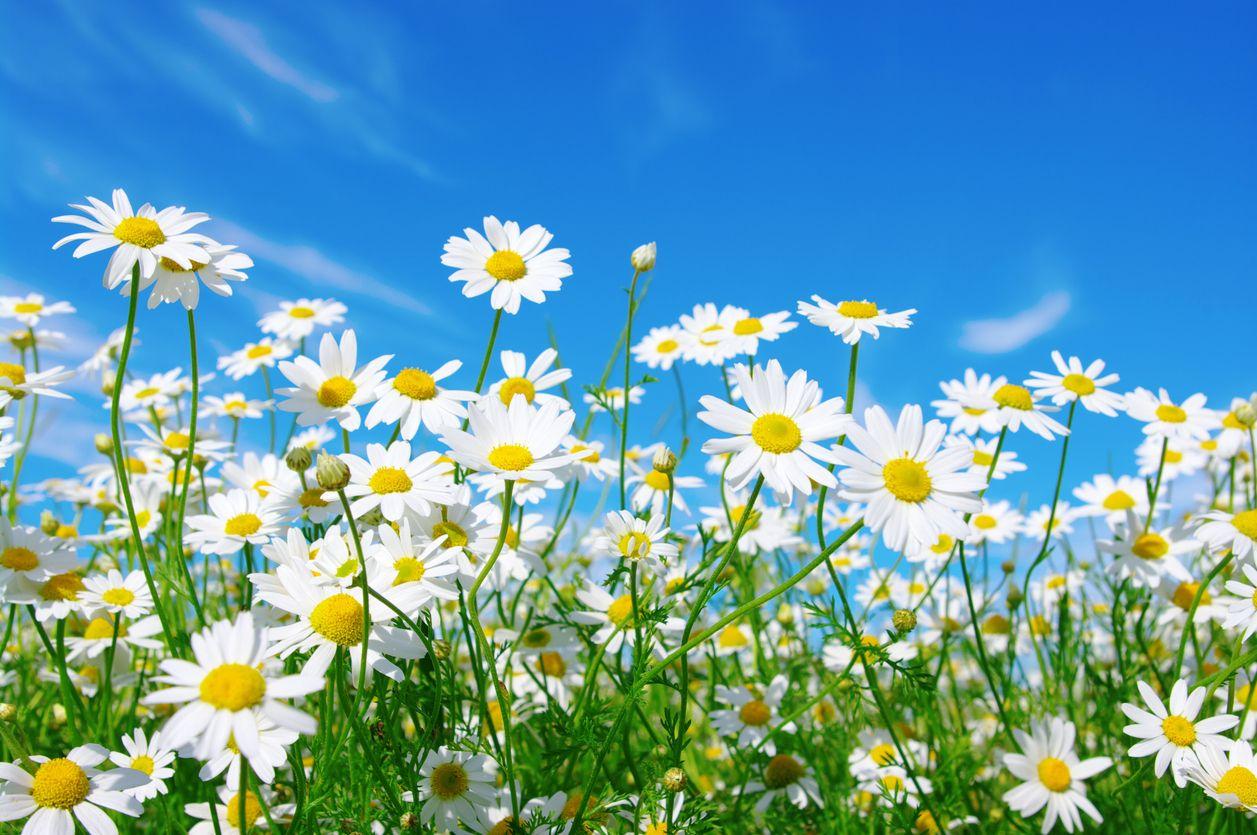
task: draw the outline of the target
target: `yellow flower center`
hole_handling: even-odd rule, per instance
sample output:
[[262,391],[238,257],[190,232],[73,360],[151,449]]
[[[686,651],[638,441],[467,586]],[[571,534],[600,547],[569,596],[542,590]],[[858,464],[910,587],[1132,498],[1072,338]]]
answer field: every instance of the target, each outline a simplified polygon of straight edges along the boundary
[[574,454],[585,453],[579,456],[580,461],[591,464],[595,464],[601,462],[601,456],[598,450],[581,444],[574,444],[569,451]]
[[160,389],[155,387],[146,387],[139,390],[135,393],[135,398],[138,400],[146,400],[154,397],[160,393]]
[[300,319],[309,319],[314,317],[316,313],[312,308],[305,306],[293,306],[288,310],[288,314],[291,318]]
[[725,628],[719,635],[717,640],[720,647],[726,649],[735,649],[745,647],[749,645],[749,640],[740,627],[732,625]]
[[351,380],[343,376],[338,375],[329,378],[321,384],[316,395],[319,403],[328,408],[341,408],[350,402],[357,390],[356,384]]
[[[1180,583],[1176,588],[1171,598],[1172,602],[1177,606],[1185,611],[1189,610],[1200,586],[1199,583],[1189,583]],[[1211,603],[1212,599],[1206,590],[1201,596],[1200,605],[1207,605]]]
[[609,621],[616,626],[625,626],[631,624],[632,616],[632,600],[630,595],[623,595],[612,602],[608,608],[606,613]]
[[49,759],[40,765],[34,776],[30,796],[39,807],[68,810],[73,808],[85,800],[90,791],[90,783],[85,771],[77,764],[66,758]]
[[996,518],[988,514],[980,514],[973,518],[974,524],[978,529],[987,530],[995,528],[998,524]]
[[661,821],[648,823],[644,830],[644,835],[668,835],[669,830],[667,822]]
[[904,791],[904,783],[903,778],[898,775],[892,774],[888,774],[881,777],[881,782],[888,793],[893,794]]
[[71,539],[78,537],[78,529],[73,525],[61,523],[55,532],[54,537],[62,539]]
[[1135,500],[1130,494],[1123,490],[1119,489],[1106,496],[1102,503],[1103,508],[1110,511],[1117,511],[1129,509],[1135,507]]
[[253,535],[261,528],[262,520],[257,515],[250,513],[245,513],[233,517],[227,520],[224,526],[224,531],[227,535],[245,537]]
[[426,572],[426,565],[415,557],[402,557],[394,562],[394,568],[396,575],[393,585],[398,585],[408,582],[414,582],[422,580]]
[[758,699],[754,699],[744,704],[739,711],[739,718],[742,723],[749,726],[763,726],[769,722],[772,714],[770,709],[766,703]]
[[771,758],[764,771],[764,782],[766,787],[770,789],[781,789],[798,781],[805,772],[804,767],[794,758],[785,754],[780,754]]
[[802,439],[798,424],[791,418],[779,414],[769,413],[758,417],[752,425],[751,436],[755,443],[768,453],[783,454],[791,452],[800,446]]
[[244,804],[244,820],[242,826],[241,815],[241,806],[239,794],[234,794],[226,803],[226,820],[228,825],[242,832],[252,829],[254,825],[263,813],[260,801],[254,793],[250,791],[245,793]]
[[311,488],[302,492],[298,500],[300,506],[307,509],[327,507],[329,503],[323,499],[323,491],[319,488]]
[[1028,389],[1022,386],[1013,384],[1006,384],[997,389],[993,396],[994,401],[1001,406],[1029,412],[1033,407],[1033,399]]
[[504,405],[509,406],[513,398],[517,395],[523,395],[527,403],[532,403],[536,393],[535,387],[531,381],[524,377],[511,377],[503,381],[499,389],[499,397]]
[[160,226],[155,220],[142,217],[130,217],[122,220],[113,231],[114,237],[123,242],[147,249],[151,249],[166,242],[166,237]]
[[44,583],[40,590],[41,597],[46,600],[77,600],[78,593],[85,588],[81,578],[76,573],[66,573],[54,576]]
[[546,675],[550,677],[562,677],[566,672],[567,667],[562,655],[557,652],[551,651],[541,653],[538,660],[538,669]]
[[878,315],[878,309],[875,303],[866,300],[860,301],[847,300],[840,303],[836,309],[839,314],[846,317],[856,319],[865,319],[872,318]]
[[1180,451],[1172,449],[1167,449],[1165,459],[1167,464],[1177,464],[1181,462],[1183,458],[1183,453]]
[[432,535],[434,539],[442,536],[446,536],[445,548],[455,547],[460,548],[466,546],[469,540],[467,532],[457,524],[447,521],[442,521],[434,525],[432,529]]
[[11,546],[0,553],[0,565],[15,571],[29,571],[39,566],[39,560],[36,554],[30,549],[20,546]]
[[171,432],[166,437],[163,442],[168,449],[175,450],[184,450],[188,449],[191,439],[187,434],[180,432]]
[[710,335],[706,338],[699,338],[699,343],[708,347],[718,345],[723,337],[723,327],[717,323],[704,328],[700,333]]
[[1185,411],[1181,408],[1172,404],[1162,404],[1157,407],[1155,414],[1157,419],[1163,422],[1170,423],[1181,423],[1185,422],[1187,416]]
[[895,757],[895,751],[892,745],[888,743],[881,743],[872,747],[869,751],[869,757],[879,766],[885,766],[891,763]]
[[315,606],[310,616],[311,627],[322,636],[343,647],[358,645],[364,638],[363,609],[361,603],[351,595],[344,593],[338,593],[327,598]]
[[1132,553],[1142,559],[1147,560],[1157,560],[1163,558],[1170,550],[1169,543],[1160,535],[1154,532],[1150,532],[1141,535],[1137,538],[1132,546]]
[[763,327],[761,322],[758,318],[750,317],[736,322],[733,328],[733,332],[737,335],[744,336],[756,334],[763,331]]
[[621,556],[638,559],[648,556],[651,551],[651,540],[643,533],[634,531],[622,535],[618,542],[618,548]]
[[141,772],[147,775],[151,775],[154,769],[155,764],[152,758],[146,755],[140,755],[132,759],[129,767],[133,769]]
[[123,587],[107,589],[102,595],[102,599],[104,602],[114,606],[124,607],[130,605],[136,597],[130,589]]
[[463,795],[469,789],[469,777],[463,766],[456,762],[447,762],[439,765],[434,768],[430,776],[430,786],[434,795],[441,800],[448,801]]
[[1086,396],[1094,393],[1096,389],[1095,383],[1089,378],[1084,375],[1071,373],[1063,377],[1061,384],[1063,388],[1080,396]]
[[644,483],[648,486],[655,490],[665,492],[670,489],[670,475],[653,469],[644,476]]
[[493,278],[502,281],[515,281],[524,277],[527,273],[527,267],[522,257],[517,253],[511,250],[497,250],[486,261],[484,268]]
[[370,477],[368,485],[374,493],[379,494],[403,493],[408,491],[413,487],[413,482],[407,473],[402,469],[394,467],[381,467]]
[[526,631],[521,637],[521,642],[524,646],[535,649],[541,648],[549,645],[552,639],[551,634],[547,629],[541,628],[537,628]]
[[884,465],[882,473],[886,489],[899,500],[911,503],[922,503],[932,492],[932,479],[924,466],[911,458],[905,457],[889,461]]
[[417,368],[404,368],[393,381],[394,389],[408,398],[416,400],[429,400],[435,397],[437,393],[437,386],[432,376],[427,372]]
[[1161,724],[1163,733],[1170,742],[1179,747],[1189,747],[1198,739],[1193,723],[1182,716],[1172,715],[1165,718]]
[[914,823],[914,831],[921,833],[927,833],[930,835],[935,835],[942,832],[930,810],[922,810],[917,816]]
[[235,712],[255,706],[263,701],[266,691],[266,681],[256,667],[237,663],[226,663],[216,667],[203,678],[199,687],[200,699],[216,708]]
[[986,619],[981,626],[981,630],[983,634],[996,635],[1008,635],[1011,630],[1011,625],[1008,619],[1002,615],[998,614],[993,614]]
[[[105,618],[95,618],[89,622],[84,631],[84,638],[90,640],[111,640],[114,633],[114,620]],[[120,623],[118,627],[118,637],[125,637],[127,633],[126,627]]]
[[273,350],[272,346],[265,344],[256,344],[247,348],[245,352],[246,357],[252,359],[259,359],[272,354]]
[[164,256],[159,259],[160,266],[168,272],[179,273],[196,272],[204,268],[209,264],[194,261],[190,261],[189,266],[185,268],[180,263]]
[[28,302],[20,302],[14,305],[14,311],[19,314],[26,314],[37,313],[43,310],[44,306],[40,303]]
[[24,367],[17,364],[5,362],[0,362],[0,378],[8,379],[11,384],[16,385],[23,385],[26,381],[26,373]]
[[973,461],[974,465],[988,468],[994,461],[993,455],[975,447],[973,451]]
[[531,466],[535,460],[531,452],[527,447],[517,444],[502,444],[491,450],[488,456],[488,462],[497,469],[515,472],[524,470]]
[[1236,796],[1239,801],[1246,806],[1252,806],[1257,805],[1257,776],[1246,767],[1237,765],[1230,768],[1218,782],[1215,790],[1216,794],[1230,794]]
[[1239,533],[1251,539],[1257,540],[1257,510],[1251,509],[1235,514],[1232,519],[1232,524]]
[[1071,784],[1071,776],[1068,766],[1060,759],[1053,757],[1048,757],[1039,762],[1037,770],[1040,782],[1049,790],[1058,793],[1066,791]]
[[656,346],[656,351],[661,354],[669,354],[676,351],[679,347],[679,343],[675,340],[671,339],[666,339],[659,342]]

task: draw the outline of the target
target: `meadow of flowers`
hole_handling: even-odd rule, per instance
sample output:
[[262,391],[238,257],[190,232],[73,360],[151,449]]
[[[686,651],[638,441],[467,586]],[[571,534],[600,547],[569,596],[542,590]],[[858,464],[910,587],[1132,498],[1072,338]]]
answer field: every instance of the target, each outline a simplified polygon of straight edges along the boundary
[[[1209,402],[1184,379],[1125,386],[1100,360],[1054,352],[1021,380],[967,370],[927,403],[892,411],[855,401],[862,357],[886,340],[911,340],[916,309],[887,309],[845,281],[777,313],[709,303],[682,313],[647,295],[656,274],[656,244],[637,247],[625,261],[623,322],[599,380],[573,380],[561,344],[528,357],[498,339],[504,315],[546,324],[537,310],[574,272],[547,229],[489,217],[433,250],[487,339],[475,356],[379,355],[334,299],[298,298],[263,317],[255,340],[213,360],[200,353],[216,324],[196,318],[201,288],[226,297],[256,270],[248,255],[200,233],[206,214],[134,204],[119,190],[56,218],[84,271],[104,270],[102,302],[117,302],[119,328],[80,367],[51,367],[41,357],[74,307],[36,293],[0,299],[10,350],[0,367],[0,597],[0,833],[112,835],[120,830],[228,835],[240,832],[677,833],[724,832],[1250,832],[1257,809],[1257,644],[1257,495],[1253,468],[1257,397]],[[22,474],[42,406],[78,374],[102,385],[98,455],[74,473],[33,483]],[[1105,420],[1126,424],[1131,446],[1094,461],[1070,460],[1070,439]],[[782,367],[773,350],[798,327],[831,331],[833,351],[801,369]],[[186,353],[137,345],[144,316],[187,316]],[[1031,479],[1017,451],[1029,432],[1059,446],[1059,466]],[[672,408],[672,421],[648,421],[635,414],[648,399]],[[706,394],[685,390],[681,366],[706,382]],[[135,366],[180,366],[142,377]]]

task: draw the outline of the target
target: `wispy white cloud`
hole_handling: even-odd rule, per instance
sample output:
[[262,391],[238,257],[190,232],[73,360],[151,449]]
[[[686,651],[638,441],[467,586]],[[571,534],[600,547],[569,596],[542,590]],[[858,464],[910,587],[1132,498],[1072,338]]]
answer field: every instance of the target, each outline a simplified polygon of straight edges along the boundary
[[298,69],[269,46],[263,33],[257,26],[206,7],[196,8],[195,14],[200,22],[230,48],[265,74],[280,83],[292,87],[316,102],[325,103],[333,101],[340,97],[340,92],[334,87],[310,76]]
[[432,314],[431,308],[411,295],[367,274],[339,262],[318,249],[309,245],[278,242],[262,236],[229,221],[215,220],[214,233],[219,239],[236,244],[253,257],[266,260],[315,284],[335,291],[372,299],[390,307],[424,315]]
[[1071,294],[1065,291],[1057,291],[1045,295],[1031,307],[1004,318],[973,320],[963,324],[959,343],[962,348],[978,353],[997,354],[1016,350],[1055,327],[1069,310],[1071,305]]

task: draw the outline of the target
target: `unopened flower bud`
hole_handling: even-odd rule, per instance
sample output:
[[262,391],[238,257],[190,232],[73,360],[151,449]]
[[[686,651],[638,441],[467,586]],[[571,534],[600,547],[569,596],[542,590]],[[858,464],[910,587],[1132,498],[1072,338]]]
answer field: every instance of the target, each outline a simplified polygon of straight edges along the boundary
[[313,460],[313,456],[310,450],[303,446],[296,446],[288,451],[285,457],[285,462],[288,468],[295,473],[302,473],[309,469]]
[[1001,570],[1006,574],[1012,574],[1017,566],[1013,560],[1006,560],[1001,563]]
[[687,782],[687,777],[685,772],[682,768],[676,767],[672,767],[665,772],[662,779],[663,788],[667,791],[673,793],[679,793],[685,789]]
[[347,464],[338,457],[324,453],[320,453],[316,468],[316,479],[322,488],[329,491],[339,491],[349,484],[350,472]]
[[102,374],[101,391],[104,396],[111,397],[114,391],[116,383],[116,371],[108,370]]
[[44,510],[41,515],[39,527],[42,532],[47,535],[52,536],[56,534],[60,528],[61,524],[54,514],[48,510]]
[[665,446],[658,450],[653,457],[652,463],[653,469],[665,474],[670,474],[675,471],[677,464],[677,458],[675,454],[672,450]]
[[892,616],[892,623],[895,629],[902,633],[907,633],[912,631],[917,626],[917,616],[912,610],[906,609],[897,609]]
[[1237,420],[1243,425],[1250,428],[1257,424],[1257,406],[1253,403],[1244,403],[1235,409],[1234,413]]
[[113,441],[110,435],[103,433],[94,434],[94,444],[95,448],[101,455],[112,456],[114,449]]
[[1007,599],[1007,605],[1010,611],[1016,609],[1024,599],[1024,595],[1018,586],[1014,585],[1009,588]]
[[636,247],[631,256],[631,263],[634,269],[639,272],[648,272],[655,266],[657,250],[655,241]]

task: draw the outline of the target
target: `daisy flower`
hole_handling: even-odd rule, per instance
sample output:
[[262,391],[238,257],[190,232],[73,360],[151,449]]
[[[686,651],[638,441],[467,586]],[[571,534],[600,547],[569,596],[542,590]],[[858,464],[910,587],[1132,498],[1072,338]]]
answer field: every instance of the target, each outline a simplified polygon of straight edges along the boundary
[[979,432],[998,433],[1002,425],[998,411],[994,408],[993,393],[1005,382],[1004,378],[992,378],[988,373],[980,376],[971,368],[965,371],[963,379],[939,382],[939,386],[946,399],[931,402],[939,417],[951,420],[950,431],[973,435]]
[[698,418],[718,431],[728,433],[734,437],[708,440],[702,447],[705,454],[734,454],[725,474],[732,489],[739,489],[760,474],[775,492],[789,499],[796,489],[804,495],[811,495],[813,482],[835,488],[838,484],[831,471],[816,462],[837,463],[836,453],[818,443],[842,435],[853,421],[844,411],[841,397],[822,401],[819,385],[799,369],[787,380],[777,360],[771,360],[766,367],[756,366],[752,371],[740,366],[735,372],[747,410],[706,394],[700,401],[706,410],[698,414]]
[[254,343],[246,343],[244,347],[218,359],[217,367],[233,379],[238,380],[251,375],[261,369],[275,367],[278,361],[285,359],[292,355],[294,349],[286,342],[265,337]]
[[205,246],[212,243],[206,236],[188,231],[210,218],[202,213],[189,213],[182,207],[169,207],[159,212],[150,204],[145,204],[135,211],[123,189],[114,189],[111,206],[93,197],[87,197],[88,205],[70,204],[88,215],[65,215],[52,218],[53,222],[74,224],[85,227],[90,231],[71,234],[57,241],[53,246],[54,250],[71,241],[81,241],[72,254],[76,258],[116,247],[104,272],[103,285],[110,290],[131,279],[132,268],[138,264],[140,279],[152,279],[161,258],[185,268],[191,268],[194,263],[208,263],[211,259]]
[[[141,378],[133,379],[124,384],[120,397],[120,407],[124,412],[145,411],[166,406],[177,396],[180,386],[181,369],[177,368],[163,373],[154,375],[147,379]],[[109,409],[111,404],[105,401],[102,407]]]
[[0,361],[0,410],[4,409],[15,399],[19,400],[31,395],[66,399],[71,396],[59,391],[55,387],[73,378],[75,372],[59,366],[42,371],[28,371],[24,366],[14,363]]
[[[576,592],[577,601],[582,608],[572,612],[571,619],[575,622],[599,627],[590,640],[596,645],[606,644],[606,651],[614,656],[626,642],[631,646],[635,642],[636,631],[634,627],[632,597],[628,592],[614,598],[603,588],[587,578],[583,588]],[[648,608],[640,593],[639,606]]]
[[291,485],[300,479],[286,465],[283,460],[270,453],[261,456],[249,451],[241,459],[224,464],[222,472],[224,479],[233,487],[253,493],[264,500],[269,498],[273,490]]
[[391,522],[399,522],[406,510],[421,514],[430,513],[432,503],[449,504],[455,500],[453,485],[448,475],[449,465],[435,452],[426,452],[411,460],[411,443],[396,440],[386,448],[380,444],[368,444],[366,448],[367,458],[345,453],[340,457],[350,469],[350,483],[344,490],[346,497],[352,499],[351,512],[359,519],[378,506],[384,518]]
[[241,392],[231,392],[220,397],[216,396],[207,396],[204,400],[203,407],[207,415],[214,417],[223,417],[235,420],[261,418],[264,410],[269,410],[272,405],[270,401],[256,401],[250,400]]
[[465,282],[462,292],[465,297],[472,298],[491,291],[490,302],[493,309],[516,315],[522,298],[538,304],[545,301],[545,292],[554,292],[561,289],[563,279],[572,274],[572,267],[565,262],[571,256],[567,248],[546,249],[553,237],[545,228],[535,224],[522,231],[515,221],[501,222],[493,215],[483,219],[484,235],[471,228],[464,228],[465,239],[452,235],[445,245],[441,263],[457,269],[450,277],[451,282]]
[[1124,527],[1119,529],[1120,538],[1096,542],[1098,550],[1115,556],[1108,569],[1122,579],[1131,578],[1135,585],[1152,588],[1160,584],[1163,578],[1169,577],[1182,582],[1191,582],[1192,576],[1179,559],[1200,549],[1200,543],[1186,535],[1182,528],[1158,528],[1150,526],[1145,530],[1143,520],[1128,510]]
[[480,473],[492,473],[498,480],[520,480],[539,481],[548,478],[551,471],[570,463],[570,457],[557,450],[573,424],[575,414],[558,400],[551,400],[537,409],[530,405],[522,394],[516,394],[507,407],[499,398],[484,398],[469,409],[469,432],[456,428],[448,428],[439,440],[450,449],[450,457],[467,468]]
[[1104,374],[1105,361],[1097,359],[1084,368],[1079,358],[1072,356],[1066,362],[1059,351],[1053,351],[1051,357],[1058,373],[1054,375],[1043,372],[1032,371],[1025,385],[1036,390],[1038,394],[1049,397],[1055,405],[1078,401],[1089,411],[1114,416],[1125,407],[1123,396],[1105,389],[1120,379],[1116,373]]
[[582,481],[591,476],[602,482],[608,477],[614,477],[618,472],[618,459],[604,456],[605,446],[601,441],[586,441],[570,434],[563,441],[564,452],[573,457],[567,473],[578,481]]
[[788,311],[775,312],[758,317],[751,316],[748,310],[736,307],[728,307],[724,312],[724,317],[731,321],[730,329],[731,333],[730,340],[738,353],[753,356],[758,353],[761,341],[770,342],[775,341],[783,334],[793,330],[797,327],[797,323],[789,320],[790,315]]
[[224,780],[225,786],[239,786],[241,763],[246,763],[262,783],[269,784],[274,780],[276,771],[286,765],[288,748],[299,739],[299,734],[287,728],[279,727],[262,715],[258,722],[258,751],[252,759],[246,761],[230,741],[228,747],[218,755],[206,761],[197,774],[201,781],[209,781],[225,771]]
[[642,513],[648,510],[651,515],[662,516],[665,512],[667,502],[670,494],[674,510],[684,513],[689,512],[682,490],[701,488],[704,484],[701,478],[694,476],[679,476],[675,472],[671,475],[652,469],[639,475],[630,476],[626,483],[634,488],[630,496],[630,506],[635,513]]
[[216,789],[219,801],[212,810],[207,802],[191,803],[184,806],[185,813],[198,821],[189,831],[187,835],[244,835],[269,828],[259,797],[254,791],[246,791],[242,810],[239,793],[225,785]]
[[1202,720],[1196,720],[1206,696],[1206,687],[1197,687],[1189,693],[1187,682],[1181,679],[1172,688],[1168,708],[1149,685],[1142,681],[1136,683],[1147,709],[1131,703],[1123,703],[1120,710],[1133,722],[1123,729],[1125,734],[1140,740],[1130,747],[1128,754],[1135,759],[1156,754],[1154,773],[1159,778],[1173,765],[1173,777],[1180,789],[1187,784],[1181,769],[1195,761],[1206,749],[1222,757],[1231,741],[1221,734],[1238,724],[1238,716],[1223,714]]
[[[201,244],[209,257],[204,261],[194,259],[189,265],[184,265],[168,257],[161,257],[150,275],[141,275],[137,290],[142,292],[152,284],[153,288],[146,303],[151,310],[161,303],[179,302],[188,310],[194,310],[199,302],[201,283],[218,296],[229,297],[233,291],[230,282],[247,280],[245,270],[254,266],[253,259],[237,250],[237,246],[224,246],[206,238]],[[121,295],[128,296],[131,291],[131,283],[122,284]]]
[[101,656],[113,645],[155,650],[161,648],[161,642],[153,638],[162,632],[162,625],[155,614],[130,623],[124,618],[105,616],[95,617],[85,624],[81,635],[68,636],[66,640],[69,658],[73,660],[84,657],[93,659]]
[[413,535],[410,520],[404,518],[396,530],[389,524],[378,526],[378,544],[371,550],[371,555],[386,565],[390,565],[395,573],[392,586],[415,583],[419,585],[429,598],[440,598],[446,600],[456,600],[459,594],[452,584],[459,571],[458,561],[442,541],[433,541],[420,544]]
[[799,301],[797,305],[798,313],[815,325],[828,328],[833,333],[842,337],[844,343],[851,345],[857,344],[866,333],[876,340],[880,336],[879,328],[908,328],[911,323],[911,316],[918,311],[912,309],[891,313],[867,300],[848,300],[835,304],[813,293],[811,303]]
[[648,520],[641,519],[624,510],[607,512],[601,532],[593,545],[597,550],[614,558],[647,563],[657,568],[677,556],[679,548],[666,540],[671,530],[664,526],[661,517],[653,516]]
[[52,576],[70,571],[76,567],[77,559],[73,550],[63,548],[36,528],[12,525],[0,518],[0,591],[15,577],[21,577],[35,583],[42,583]]
[[110,753],[109,758],[116,766],[140,772],[148,777],[148,781],[134,788],[126,790],[127,794],[142,802],[168,792],[166,781],[174,776],[173,766],[177,752],[163,744],[162,734],[157,731],[150,740],[143,728],[136,728],[133,734],[124,734],[121,739],[124,751]]
[[1009,383],[1004,383],[997,388],[991,396],[1002,426],[1007,428],[1010,432],[1016,432],[1023,426],[1029,431],[1049,441],[1053,440],[1055,435],[1068,435],[1069,430],[1045,413],[1050,410],[1054,411],[1055,407],[1043,406],[1034,394],[1023,386]]
[[1223,554],[1229,549],[1238,560],[1251,559],[1257,551],[1257,509],[1247,509],[1233,513],[1223,510],[1210,511],[1195,520],[1197,526],[1196,535],[1214,554]]
[[865,410],[865,425],[852,424],[846,431],[852,446],[836,448],[834,454],[845,468],[838,474],[843,485],[840,498],[866,504],[865,522],[892,550],[902,551],[910,541],[929,547],[936,543],[941,533],[963,538],[969,529],[963,515],[980,511],[981,503],[976,494],[987,485],[984,478],[969,471],[971,454],[961,447],[940,448],[946,431],[943,423],[933,420],[923,424],[921,407],[911,404],[902,409],[897,425],[892,425],[885,411],[877,406]]
[[1003,544],[1013,539],[1021,532],[1023,521],[1021,514],[1007,501],[989,502],[984,501],[981,510],[971,516],[969,523],[970,532],[965,538],[966,543],[977,544],[988,541],[994,544]]
[[1147,435],[1178,442],[1201,441],[1207,439],[1210,431],[1221,424],[1215,412],[1205,407],[1206,397],[1203,393],[1192,394],[1179,405],[1173,401],[1166,389],[1162,388],[1155,393],[1143,388],[1137,388],[1126,396],[1127,412],[1134,419],[1144,423],[1143,431]]
[[30,293],[25,296],[10,296],[0,297],[0,317],[14,319],[32,329],[37,327],[43,317],[54,315],[72,314],[77,311],[69,302],[59,301],[48,304],[42,294]]
[[1147,487],[1142,480],[1129,476],[1120,476],[1115,479],[1107,474],[1098,474],[1090,481],[1084,483],[1074,490],[1073,494],[1084,506],[1078,509],[1081,514],[1088,516],[1103,516],[1111,523],[1123,521],[1127,511],[1133,511],[1138,515],[1145,515],[1148,509]]
[[116,616],[121,614],[130,619],[137,619],[147,614],[154,604],[142,571],[135,570],[124,577],[117,569],[110,569],[106,574],[89,576],[84,579],[84,588],[78,598],[85,612],[93,614],[104,612]]
[[361,420],[357,407],[375,401],[379,387],[385,377],[384,366],[392,359],[392,355],[379,356],[358,369],[356,333],[352,329],[344,331],[339,344],[330,333],[322,336],[318,363],[305,356],[279,363],[280,370],[295,387],[280,389],[276,393],[286,397],[278,404],[281,410],[297,413],[297,424],[304,426],[320,424],[330,420],[336,420],[341,428],[351,432],[359,428]]
[[[583,401],[590,406],[590,411],[595,413],[607,411],[604,402],[613,411],[618,413],[623,411],[625,402],[625,393],[622,387],[613,387],[594,392],[588,392],[584,394]],[[640,386],[632,386],[629,391],[629,404],[634,405],[639,404],[645,392],[644,388]]]
[[[990,473],[993,480],[1001,480],[1013,473],[1025,471],[1027,466],[1017,460],[1018,454],[1005,448],[1001,450],[997,460],[994,454],[999,440],[995,438],[986,439],[972,438],[961,435],[949,435],[945,441],[946,447],[959,446],[969,449],[972,457],[971,472],[984,478]],[[992,464],[996,465],[992,473]]]
[[[730,705],[729,709],[712,710],[709,715],[713,728],[719,736],[736,736],[736,746],[744,750],[757,745],[768,738],[769,731],[777,729],[780,719],[780,706],[789,682],[784,675],[778,675],[764,688],[716,686],[716,697],[718,701]],[[777,753],[772,739],[763,744],[763,750],[769,757]],[[792,722],[779,728],[782,732],[793,733],[795,729]]]
[[1181,476],[1193,475],[1206,465],[1207,457],[1196,444],[1178,442],[1151,436],[1144,439],[1136,450],[1139,476],[1155,479],[1159,471],[1162,471],[1163,485]]
[[720,365],[738,353],[738,343],[733,339],[732,324],[728,315],[710,303],[694,306],[691,315],[682,314],[679,321],[685,337],[682,341],[683,358],[699,365]]
[[[1045,504],[1028,514],[1025,519],[1022,532],[1028,536],[1041,539],[1048,537],[1059,539],[1065,539],[1073,533],[1073,522],[1079,513],[1067,502],[1059,502],[1054,506]],[[1049,532],[1049,521],[1052,527]]]
[[1243,626],[1241,640],[1245,641],[1257,631],[1257,567],[1244,563],[1241,567],[1248,582],[1232,579],[1226,583],[1226,589],[1236,597],[1225,601],[1228,610],[1222,626],[1228,630]]
[[763,814],[777,797],[784,796],[793,806],[803,809],[811,802],[818,806],[822,805],[819,787],[808,766],[794,756],[782,753],[771,757],[766,764],[759,778],[748,781],[744,791],[749,794],[764,792],[755,805],[756,813]]
[[570,409],[566,400],[559,395],[542,393],[569,380],[573,372],[567,368],[557,368],[550,370],[558,358],[557,351],[548,348],[539,354],[531,364],[527,363],[525,355],[514,351],[501,351],[500,359],[506,378],[492,384],[485,396],[497,395],[503,405],[509,406],[516,395],[522,395],[528,404],[544,405],[548,403],[556,403]]
[[404,368],[394,377],[385,381],[377,393],[379,398],[368,413],[365,424],[368,429],[380,424],[389,425],[400,422],[400,438],[410,441],[422,425],[430,432],[437,434],[447,428],[458,426],[468,413],[463,403],[477,399],[475,392],[443,388],[437,384],[458,371],[462,364],[460,360],[450,360],[431,372],[415,367]]
[[33,775],[25,770],[19,762],[0,763],[0,780],[4,781],[0,802],[0,821],[11,821],[31,817],[23,829],[24,835],[63,835],[76,831],[76,819],[90,835],[117,835],[117,827],[104,810],[108,809],[136,818],[142,813],[141,802],[123,792],[146,782],[147,776],[128,767],[101,772],[96,767],[106,760],[108,752],[99,745],[89,744],[74,748],[66,756],[52,759],[37,754],[27,757],[38,766]]
[[[751,510],[751,514],[742,527],[742,535],[738,546],[744,553],[770,552],[779,548],[787,549],[799,545],[802,541],[795,532],[793,519],[788,517],[781,507],[771,505],[766,502],[760,502]],[[729,491],[725,503],[717,507],[704,507],[699,510],[705,515],[701,523],[704,529],[710,530],[716,542],[730,542],[747,511],[748,496],[738,491]]]
[[210,513],[190,516],[186,525],[192,530],[184,537],[187,543],[208,554],[232,554],[238,552],[245,544],[262,545],[269,541],[270,536],[278,532],[280,521],[279,513],[262,499],[256,491],[233,489],[226,493],[214,493],[207,498]]
[[1104,822],[1100,813],[1087,797],[1084,781],[1109,768],[1113,762],[1108,756],[1080,760],[1074,750],[1076,730],[1073,723],[1053,716],[1047,722],[1033,722],[1030,734],[1014,729],[1013,734],[1022,752],[1005,754],[1003,758],[1005,766],[1022,784],[1004,794],[1003,799],[1011,808],[1027,819],[1046,807],[1046,813],[1041,832],[1049,833],[1059,819],[1068,833],[1083,828],[1080,810],[1098,823]]
[[489,756],[453,750],[443,746],[426,754],[419,767],[420,779],[417,796],[422,802],[419,814],[422,824],[432,824],[437,831],[457,828],[460,822],[471,825],[478,824],[486,810],[494,804],[496,793],[496,764]]
[[657,368],[665,371],[671,369],[675,362],[683,358],[686,341],[690,336],[677,324],[663,327],[653,327],[632,349],[635,359],[653,369]]
[[1225,755],[1211,748],[1205,750],[1195,763],[1186,763],[1182,771],[1186,779],[1202,787],[1207,795],[1226,807],[1241,809],[1250,815],[1257,814],[1257,765],[1250,744],[1242,739],[1232,742]]
[[323,328],[331,328],[343,322],[347,309],[345,305],[332,299],[313,299],[304,298],[294,301],[280,301],[279,310],[266,314],[257,324],[263,332],[274,334],[281,340],[286,340],[295,343],[311,335],[316,327]]
[[221,754],[231,740],[247,760],[259,755],[258,728],[264,719],[301,734],[313,734],[317,728],[314,718],[279,701],[302,697],[324,688],[323,667],[307,663],[307,670],[291,675],[279,675],[264,662],[274,653],[268,628],[256,626],[250,612],[243,612],[233,621],[219,620],[192,636],[193,660],[169,659],[161,661],[162,674],[153,680],[168,687],[143,696],[143,705],[173,704],[182,705],[165,723],[161,735],[165,745],[175,749],[189,744],[194,756],[204,761]]

